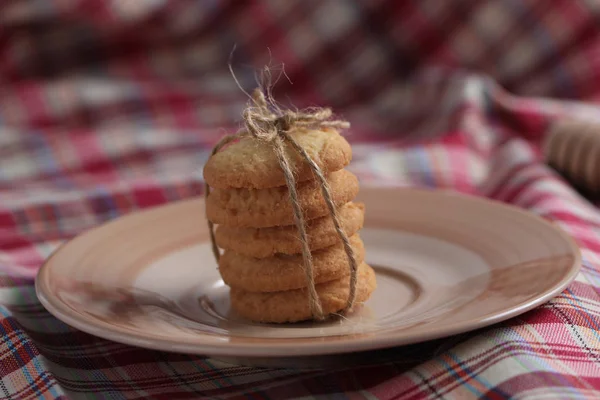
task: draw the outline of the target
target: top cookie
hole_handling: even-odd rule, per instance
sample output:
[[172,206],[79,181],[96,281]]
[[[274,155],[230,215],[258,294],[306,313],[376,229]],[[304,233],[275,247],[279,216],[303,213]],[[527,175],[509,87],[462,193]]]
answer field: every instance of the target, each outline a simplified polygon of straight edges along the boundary
[[[285,178],[272,147],[253,138],[244,138],[238,142],[230,145],[211,157],[205,165],[203,172],[205,181],[212,187],[221,189],[238,188],[263,189],[285,185]],[[335,129],[325,128],[321,130],[298,130],[288,133],[309,155],[325,173],[337,171],[348,165],[352,157],[352,152],[349,144]],[[287,142],[285,146],[289,161],[298,183],[314,178],[311,169],[303,159]]]

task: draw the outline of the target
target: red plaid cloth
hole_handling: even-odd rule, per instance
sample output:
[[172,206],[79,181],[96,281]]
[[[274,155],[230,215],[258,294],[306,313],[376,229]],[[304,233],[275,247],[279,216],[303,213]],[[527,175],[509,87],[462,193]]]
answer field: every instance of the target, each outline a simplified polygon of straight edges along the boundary
[[[0,15],[0,333],[0,397],[10,399],[99,397],[105,399],[245,398],[260,399],[283,398],[419,399],[448,398],[588,399],[600,397],[600,211],[540,161],[540,144],[551,122],[564,116],[599,119],[600,79],[600,9],[595,3],[576,0],[435,1],[267,1],[257,2],[24,0],[4,2]],[[235,128],[245,99],[229,75],[227,63],[234,45],[233,64],[244,88],[253,89],[255,71],[267,63],[283,63],[292,84],[281,78],[275,95],[300,107],[312,104],[332,107],[354,124],[348,137],[354,147],[353,169],[364,182],[449,188],[512,203],[555,221],[578,241],[584,256],[583,272],[560,296],[524,316],[469,334],[405,348],[408,356],[386,365],[316,372],[259,369],[221,364],[211,359],[139,349],[103,340],[74,330],[49,315],[37,302],[31,282],[40,264],[59,244],[81,231],[131,211],[201,194],[201,168],[223,128]]]

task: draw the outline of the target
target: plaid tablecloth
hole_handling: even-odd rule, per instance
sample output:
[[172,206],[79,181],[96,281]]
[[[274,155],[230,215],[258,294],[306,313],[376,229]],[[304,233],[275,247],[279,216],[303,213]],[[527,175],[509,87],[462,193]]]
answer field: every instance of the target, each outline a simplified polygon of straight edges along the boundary
[[[600,4],[592,1],[473,0],[379,1],[271,1],[251,2],[136,0],[2,1],[0,21],[0,399],[61,398],[138,399],[214,398],[223,399],[329,398],[334,399],[462,399],[466,398],[565,399],[600,399],[600,213],[594,200],[586,199],[541,161],[540,144],[553,121],[566,117],[600,119]],[[355,148],[352,168],[364,182],[386,185],[412,185],[450,189],[508,202],[555,221],[578,241],[585,261],[580,275],[561,295],[537,309],[506,322],[472,333],[407,348],[411,355],[383,365],[322,371],[274,370],[227,365],[201,357],[150,351],[103,340],[70,328],[47,313],[36,299],[32,281],[41,263],[60,244],[83,230],[135,210],[203,194],[201,170],[211,147],[226,130],[236,128],[245,99],[226,69],[233,47],[232,63],[243,86],[250,91],[254,85],[254,71],[266,64],[284,64],[289,81],[282,77],[275,89],[277,99],[301,107],[309,105],[331,106],[354,125],[347,136]]]

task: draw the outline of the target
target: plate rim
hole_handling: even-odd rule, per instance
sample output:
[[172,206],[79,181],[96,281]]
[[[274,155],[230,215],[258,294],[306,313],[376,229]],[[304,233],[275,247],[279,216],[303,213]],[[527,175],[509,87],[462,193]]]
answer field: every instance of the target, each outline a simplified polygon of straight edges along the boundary
[[[37,272],[34,283],[36,296],[45,309],[53,316],[72,327],[97,337],[123,344],[156,350],[209,356],[286,358],[292,356],[320,356],[376,350],[425,342],[477,330],[509,319],[531,310],[545,303],[559,294],[574,281],[581,269],[582,257],[581,251],[575,240],[555,223],[540,216],[517,206],[481,196],[444,189],[434,189],[415,187],[382,187],[363,185],[360,192],[385,192],[396,191],[422,193],[426,195],[460,198],[461,201],[471,201],[502,208],[538,222],[560,237],[567,243],[573,259],[568,271],[556,284],[533,299],[528,299],[501,311],[452,324],[445,324],[425,332],[415,332],[411,334],[389,334],[375,338],[354,338],[347,336],[343,340],[323,342],[315,341],[309,345],[297,345],[298,338],[290,338],[288,343],[284,340],[277,343],[257,344],[252,345],[225,341],[221,343],[190,343],[131,334],[105,325],[96,321],[91,322],[83,321],[71,315],[63,302],[51,296],[45,295],[52,293],[45,286],[44,281],[49,272],[51,261],[58,253],[62,252],[80,237],[102,229],[125,218],[130,218],[170,207],[176,207],[186,202],[204,202],[203,195],[171,202],[133,211],[90,228],[65,241],[47,257]],[[274,355],[274,350],[280,351]]]

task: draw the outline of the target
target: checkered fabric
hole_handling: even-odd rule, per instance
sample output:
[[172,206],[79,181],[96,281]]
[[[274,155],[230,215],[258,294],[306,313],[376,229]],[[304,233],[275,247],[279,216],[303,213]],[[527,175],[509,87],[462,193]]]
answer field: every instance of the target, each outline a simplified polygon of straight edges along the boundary
[[[349,399],[600,399],[600,213],[594,200],[584,197],[541,161],[540,144],[553,121],[566,117],[600,119],[600,3],[590,0],[535,0],[307,1],[27,0],[3,1],[0,11],[0,388],[0,399],[69,398],[128,399],[278,399],[282,398]],[[226,66],[230,58],[243,88],[254,88],[254,72],[266,64],[285,66],[286,75],[276,84],[275,97],[300,107],[308,105],[329,106],[353,123],[347,136],[355,151],[351,168],[365,183],[443,188],[508,202],[555,221],[580,244],[585,262],[576,281],[554,300],[519,317],[472,333],[407,347],[408,356],[383,365],[316,372],[290,369],[263,369],[226,365],[207,358],[145,350],[107,341],[72,329],[47,313],[36,299],[32,281],[41,263],[61,243],[84,230],[136,210],[203,194],[201,169],[212,147],[225,131],[236,129],[246,98],[235,85]]]

